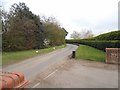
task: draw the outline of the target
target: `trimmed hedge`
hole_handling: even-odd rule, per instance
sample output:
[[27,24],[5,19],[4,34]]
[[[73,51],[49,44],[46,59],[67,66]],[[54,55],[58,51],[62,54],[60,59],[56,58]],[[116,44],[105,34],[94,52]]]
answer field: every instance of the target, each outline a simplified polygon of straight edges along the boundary
[[79,44],[83,44],[94,47],[95,48],[105,51],[105,48],[120,48],[120,30],[116,31],[114,31],[107,33],[102,34],[95,37],[84,39],[76,39],[66,40],[66,43],[74,44],[78,45]]
[[98,49],[101,50],[105,51],[105,48],[120,48],[120,41],[118,40],[104,41],[97,41],[93,40],[95,41],[91,40],[93,41],[85,40],[66,40],[66,43],[73,44],[82,44],[90,46]]
[[[120,30],[116,31],[114,31],[102,34],[99,35],[95,37],[89,38],[86,40],[90,39],[88,40],[120,40]],[[84,40],[85,40],[85,39],[84,38]]]

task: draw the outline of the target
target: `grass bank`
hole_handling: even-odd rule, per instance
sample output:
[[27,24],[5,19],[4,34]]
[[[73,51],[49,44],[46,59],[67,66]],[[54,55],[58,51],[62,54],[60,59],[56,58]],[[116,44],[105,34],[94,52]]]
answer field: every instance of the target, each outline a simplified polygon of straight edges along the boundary
[[76,53],[76,58],[79,59],[84,59],[88,60],[99,61],[104,62],[105,60],[105,52],[92,47],[85,45],[80,45],[77,50]]
[[[62,46],[57,46],[43,49],[35,50],[19,51],[15,52],[3,52],[2,55],[2,64],[0,62],[0,66],[1,65],[6,65],[14,63],[19,62],[26,59],[39,55],[45,54],[53,51],[61,48],[63,48],[67,45],[60,45]],[[35,52],[38,51],[38,53]]]

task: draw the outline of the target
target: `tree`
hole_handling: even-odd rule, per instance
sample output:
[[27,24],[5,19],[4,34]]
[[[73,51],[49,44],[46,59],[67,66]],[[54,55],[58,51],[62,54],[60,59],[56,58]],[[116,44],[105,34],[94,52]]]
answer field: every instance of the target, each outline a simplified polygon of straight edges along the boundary
[[81,31],[81,37],[84,38],[90,38],[94,36],[91,30],[90,30],[85,29]]
[[45,36],[44,26],[43,25],[41,20],[40,22],[40,17],[35,15],[34,16],[34,22],[37,27],[36,32],[35,30],[36,39],[37,43],[36,41],[36,47],[35,48],[37,49],[44,48],[44,44]]
[[2,11],[0,6],[0,35],[2,32]]
[[5,49],[10,50],[20,50],[33,49],[31,48],[35,47],[35,42],[36,44],[35,37],[35,33],[36,27],[33,20],[28,19],[27,17],[23,17],[22,19],[18,16],[14,17],[11,17],[9,21],[9,25],[8,30],[7,32],[3,34],[6,40],[6,42],[9,42],[5,44],[2,44],[5,46],[6,44],[7,48]]
[[0,6],[0,53],[2,49],[2,11]]
[[75,31],[74,30],[70,37],[74,39],[80,39],[81,38],[81,34],[79,32]]
[[[6,24],[7,20],[7,15],[8,15],[6,11],[4,10],[2,6],[0,6],[0,48],[2,48],[3,42],[5,41],[3,35],[7,30],[7,22]],[[0,49],[1,50],[3,49]]]
[[47,17],[42,17],[42,21],[44,26],[45,34],[45,38],[46,36],[47,41],[49,41],[49,46],[51,46],[60,45],[65,43],[65,36],[67,35],[67,31],[63,28],[61,28],[59,23],[58,22],[54,17],[50,17],[46,18]]
[[1,31],[0,32],[3,33],[6,31],[7,25],[6,20],[7,22],[7,15],[8,15],[6,11],[3,9],[2,10],[2,6],[0,6],[0,29]]
[[3,49],[6,50],[23,50],[37,48],[43,48],[44,44],[43,41],[44,43],[44,36],[43,38],[44,34],[43,36],[44,32],[43,29],[41,21],[40,23],[40,19],[37,15],[33,14],[25,4],[26,3],[22,3],[16,4],[17,3],[13,4],[8,15],[8,20],[7,24],[8,28],[7,27],[7,32],[3,34],[4,40],[5,41],[3,45]]

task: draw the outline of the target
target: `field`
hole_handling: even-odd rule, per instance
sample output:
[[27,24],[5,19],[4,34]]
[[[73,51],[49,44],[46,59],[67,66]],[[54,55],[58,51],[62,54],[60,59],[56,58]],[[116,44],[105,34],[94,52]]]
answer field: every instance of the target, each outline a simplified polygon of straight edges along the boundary
[[76,58],[79,59],[84,59],[88,60],[99,61],[104,62],[105,60],[105,52],[94,48],[86,45],[80,45],[76,52]]

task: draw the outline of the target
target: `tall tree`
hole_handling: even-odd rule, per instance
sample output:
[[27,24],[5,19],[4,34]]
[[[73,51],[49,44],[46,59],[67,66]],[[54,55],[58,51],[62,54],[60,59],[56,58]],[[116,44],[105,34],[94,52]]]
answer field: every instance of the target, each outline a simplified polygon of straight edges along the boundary
[[7,31],[4,35],[4,37],[6,41],[3,45],[4,45],[4,49],[7,50],[23,50],[28,49],[39,48],[43,48],[43,43],[44,39],[43,36],[44,32],[43,34],[42,24],[40,23],[40,19],[37,15],[33,14],[25,4],[26,3],[22,3],[16,4],[17,3],[13,4],[10,10],[10,12],[8,16],[8,27]]
[[67,31],[63,28],[61,28],[59,23],[58,22],[54,17],[50,17],[46,18],[47,17],[42,17],[43,25],[44,25],[46,38],[49,42],[50,47],[51,46],[60,45],[65,43],[65,36],[67,35]]

